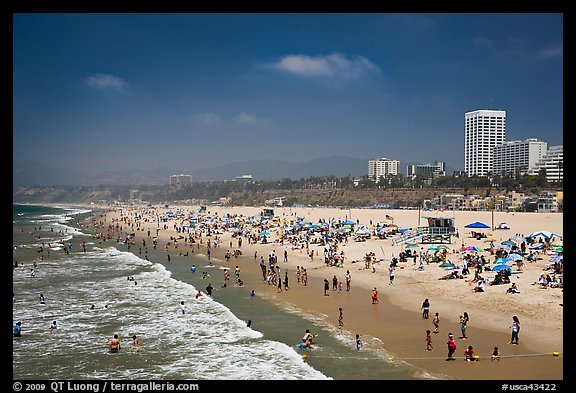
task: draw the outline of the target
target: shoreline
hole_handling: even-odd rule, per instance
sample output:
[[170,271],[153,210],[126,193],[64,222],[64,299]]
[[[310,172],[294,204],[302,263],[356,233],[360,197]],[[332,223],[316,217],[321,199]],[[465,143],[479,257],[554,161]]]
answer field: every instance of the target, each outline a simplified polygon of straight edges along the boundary
[[[262,281],[244,282],[247,289],[253,287],[280,305],[294,306],[311,315],[321,316],[325,322],[337,326],[338,307],[344,308],[344,329],[380,339],[383,347],[396,358],[402,359],[437,376],[444,376],[448,379],[533,379],[551,380],[563,378],[562,365],[563,360],[562,318],[551,321],[543,321],[520,314],[523,328],[519,345],[508,345],[511,315],[504,312],[487,310],[482,301],[474,308],[460,286],[453,294],[423,290],[426,281],[433,280],[439,273],[431,263],[427,272],[410,272],[412,262],[401,263],[393,286],[388,286],[388,271],[379,266],[375,273],[365,269],[363,263],[351,263],[355,255],[362,255],[367,244],[375,251],[382,247],[385,259],[400,250],[400,246],[395,246],[387,239],[343,246],[349,260],[345,268],[327,267],[319,257],[313,260],[296,250],[289,249],[289,262],[283,262],[280,254],[277,262],[283,271],[289,271],[291,290],[277,293],[276,288]],[[222,233],[222,247],[213,248],[213,256],[224,261],[223,254],[229,249],[242,249],[243,256],[221,264],[232,268],[236,260],[243,272],[250,271],[250,277],[258,277],[260,270],[253,257],[254,252],[266,256],[274,248],[278,255],[282,249],[278,244],[244,244],[240,247],[234,242],[230,248],[230,233]],[[468,332],[469,340],[458,340],[457,362],[445,362],[446,350],[446,336],[449,331],[459,337],[458,313],[467,311],[471,317]],[[422,320],[420,306],[425,296],[431,300],[431,317],[436,311],[441,315],[440,332],[432,337],[434,350],[426,352],[424,342],[426,328],[433,330],[431,320]],[[322,281],[336,274],[341,278],[347,269],[352,273],[352,291],[323,296]],[[282,212],[287,215],[302,213],[311,217],[320,213],[326,215],[341,213],[343,219],[349,212],[326,208],[301,209],[283,208]],[[176,253],[175,249],[165,246],[177,232],[172,229],[159,231],[159,246]],[[306,266],[309,274],[309,283],[306,288],[296,282],[295,267]],[[463,362],[463,352],[466,345],[472,345],[482,361],[476,362]],[[210,208],[221,217],[225,212],[249,214],[258,208]],[[369,289],[376,285],[380,291],[381,303],[373,306],[369,299]],[[118,207],[103,208],[108,222],[119,219]],[[491,363],[489,356],[494,345],[500,348],[503,360]],[[460,240],[468,245],[479,243],[474,239],[460,236]],[[143,232],[146,226],[156,228],[156,222],[141,222]],[[528,283],[519,279],[521,292],[526,292]],[[205,254],[206,248],[204,243],[195,255]],[[414,275],[419,273],[429,273],[425,280]],[[487,292],[470,296],[489,296]],[[562,291],[555,287],[544,291]],[[560,227],[553,229],[562,234],[561,222]],[[553,357],[551,352],[559,352],[560,356]],[[396,216],[401,212],[389,211]],[[354,211],[354,217],[362,213]],[[468,293],[471,288],[463,288]]]

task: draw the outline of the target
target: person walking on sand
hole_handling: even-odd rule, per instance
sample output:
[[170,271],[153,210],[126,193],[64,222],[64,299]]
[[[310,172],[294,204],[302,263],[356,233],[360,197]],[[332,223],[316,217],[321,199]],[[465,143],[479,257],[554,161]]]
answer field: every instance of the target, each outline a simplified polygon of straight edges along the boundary
[[454,352],[455,353],[457,346],[452,333],[449,333],[448,336],[447,343],[448,351],[448,355],[446,361],[456,360],[453,357]]
[[512,329],[512,333],[511,340],[508,344],[513,344],[518,345],[519,338],[520,324],[519,320],[517,316],[513,316],[513,321],[510,327]]
[[324,279],[324,296],[329,296],[328,292],[329,290],[329,281],[326,279]]
[[433,348],[431,336],[431,332],[430,330],[426,330],[426,340],[425,338],[426,344],[426,351],[431,351]]
[[390,264],[389,271],[389,285],[393,285],[394,281],[395,273],[395,268],[394,264]]
[[429,317],[429,313],[430,303],[428,298],[426,298],[423,303],[421,307],[422,313],[422,318],[424,319],[428,319]]
[[466,333],[467,325],[469,321],[469,317],[467,312],[464,312],[463,315],[460,316],[460,325],[462,336],[458,338],[465,340],[467,339]]
[[350,291],[351,277],[351,275],[348,269],[345,275],[346,287],[346,291]]
[[339,310],[339,314],[338,321],[340,327],[343,326],[343,310],[340,306]]
[[439,323],[440,321],[439,314],[440,313],[436,312],[433,318],[434,332],[435,334],[438,333]]

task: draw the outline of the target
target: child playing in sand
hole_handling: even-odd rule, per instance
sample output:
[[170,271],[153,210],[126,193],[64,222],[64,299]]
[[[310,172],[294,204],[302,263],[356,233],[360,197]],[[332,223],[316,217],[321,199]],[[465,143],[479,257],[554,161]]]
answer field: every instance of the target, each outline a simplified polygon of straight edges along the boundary
[[494,347],[491,357],[491,360],[494,361],[498,361],[500,360],[500,356],[499,349],[498,347]]
[[468,346],[464,353],[465,355],[465,360],[468,361],[475,361],[476,359],[474,355],[473,347],[472,346]]

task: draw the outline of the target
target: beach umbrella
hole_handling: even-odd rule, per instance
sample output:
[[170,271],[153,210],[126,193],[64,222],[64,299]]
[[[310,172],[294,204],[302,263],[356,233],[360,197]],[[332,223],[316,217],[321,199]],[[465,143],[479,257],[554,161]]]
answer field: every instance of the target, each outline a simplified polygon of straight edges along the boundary
[[508,269],[511,269],[511,266],[504,264],[500,264],[496,266],[495,266],[490,270],[495,271],[496,271]]
[[536,243],[532,245],[528,248],[533,249],[540,249],[544,247],[544,243]]
[[550,260],[550,262],[558,262],[563,260],[563,256],[561,255],[557,255],[553,257]]
[[465,228],[469,228],[486,229],[491,227],[481,222],[477,221],[478,222],[471,223],[465,226]]
[[481,248],[474,246],[469,246],[465,248],[465,251],[470,251],[483,252],[485,251]]
[[356,225],[356,222],[351,220],[347,220],[341,223],[343,225]]
[[418,244],[412,243],[408,244],[404,247],[407,249],[417,248],[419,247]]
[[527,239],[525,237],[518,235],[516,235],[512,237],[511,240],[514,240],[519,242],[523,242]]
[[562,236],[558,235],[558,234],[548,231],[538,231],[533,233],[528,237],[533,238],[543,237],[549,241],[553,238],[557,238],[562,239]]
[[440,245],[436,247],[440,250],[450,249],[449,248],[449,247],[445,245]]
[[507,258],[513,261],[523,260],[523,257],[521,255],[514,253],[510,253]]
[[494,261],[494,264],[505,264],[511,260],[507,258],[499,258]]
[[508,241],[505,241],[501,243],[502,245],[515,246],[516,244],[516,243],[510,240],[506,240]]
[[554,249],[556,252],[563,253],[563,247],[561,246],[559,247],[557,247]]
[[428,248],[428,250],[435,251],[439,250],[440,249],[436,246],[432,246]]
[[453,268],[457,266],[451,262],[445,262],[437,266],[442,267],[451,267]]

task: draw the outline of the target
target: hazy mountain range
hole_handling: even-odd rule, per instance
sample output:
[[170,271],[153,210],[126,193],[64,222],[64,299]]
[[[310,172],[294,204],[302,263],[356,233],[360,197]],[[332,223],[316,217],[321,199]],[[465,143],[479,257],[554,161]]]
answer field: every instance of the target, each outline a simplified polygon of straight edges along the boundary
[[[297,179],[315,176],[328,176],[332,175],[338,177],[350,176],[356,178],[367,175],[369,159],[364,159],[341,156],[330,156],[297,163],[278,160],[255,160],[239,162],[216,167],[202,168],[193,169],[153,168],[99,172],[84,172],[71,168],[61,168],[47,164],[42,164],[26,162],[15,162],[13,168],[13,187],[30,186],[69,185],[76,186],[99,185],[163,185],[168,184],[170,175],[179,174],[191,174],[193,181],[226,180],[231,180],[238,176],[247,175],[252,175],[254,180],[279,180],[285,178]],[[406,166],[419,163],[401,163],[400,171],[405,174]],[[452,173],[452,169],[446,167],[446,173]]]

